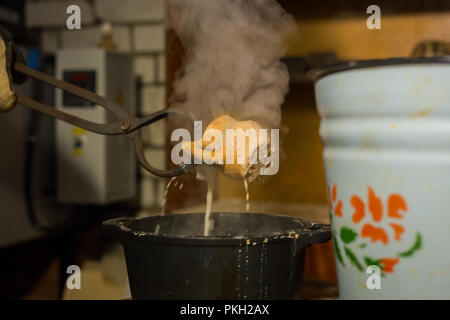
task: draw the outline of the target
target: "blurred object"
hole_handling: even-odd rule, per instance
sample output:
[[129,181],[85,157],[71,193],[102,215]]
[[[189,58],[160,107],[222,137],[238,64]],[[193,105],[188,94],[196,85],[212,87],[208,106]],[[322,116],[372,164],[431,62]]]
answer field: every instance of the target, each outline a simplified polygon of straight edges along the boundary
[[[59,276],[60,275],[61,263],[59,259],[53,259],[43,272],[30,291],[23,298],[26,300],[55,300],[61,298],[59,294],[61,280]],[[8,297],[9,299],[12,297]]]
[[117,243],[111,250],[103,255],[101,259],[101,264],[105,281],[109,281],[115,285],[119,286],[123,285],[128,282],[127,273],[123,248]]
[[[29,296],[29,298],[36,298],[41,297],[57,299],[59,282],[58,262],[55,258],[59,255],[59,245],[65,242],[62,236],[56,236],[37,239],[33,241],[27,241],[13,246],[3,247],[0,248],[0,259],[3,263],[0,266],[0,299],[20,299]],[[46,279],[53,278],[54,282],[43,284],[41,280],[41,275]]]
[[288,69],[289,75],[289,79],[290,83],[309,83],[312,81],[306,75],[309,70],[308,62],[307,58],[303,57],[288,57],[281,59],[286,65]]
[[326,243],[320,244],[313,246],[307,251],[306,256],[306,260],[304,272],[304,278],[307,279],[320,280],[332,282],[337,283],[337,277],[335,263],[333,243],[331,241]]
[[412,57],[433,57],[446,56],[450,56],[450,44],[449,42],[437,41],[424,41],[422,42],[421,42],[415,46],[412,53]]
[[101,25],[101,40],[96,47],[101,48],[111,51],[117,51],[118,47],[116,43],[114,42],[112,34],[112,24],[108,22],[106,22]]
[[313,52],[309,53],[307,57],[308,63],[309,68],[312,69],[323,66],[333,64],[337,62],[337,56],[335,52],[329,51],[322,51],[320,52]]
[[0,23],[3,27],[7,29],[13,34],[16,41],[20,43],[23,43],[29,40],[28,37],[28,32],[25,28],[24,23],[25,19],[24,16],[24,12],[25,0],[2,0],[0,6]]
[[291,84],[312,84],[312,80],[306,75],[311,69],[327,65],[336,63],[338,61],[337,57],[335,53],[331,51],[325,51],[323,52],[312,52],[305,56],[292,56],[283,58],[282,60],[286,65],[288,69],[289,75],[289,80]]
[[321,281],[304,279],[302,283],[301,292],[301,299],[308,300],[338,300],[338,289],[336,283],[334,282]]
[[[75,290],[69,290],[66,286],[63,296],[63,300],[119,300],[129,298],[127,294],[128,290],[128,281],[118,284],[108,278],[105,274],[104,266],[100,262],[93,260],[88,260],[80,267],[81,271],[81,290],[73,289]],[[123,273],[123,270],[116,270],[119,274]],[[119,259],[125,260],[123,256]]]

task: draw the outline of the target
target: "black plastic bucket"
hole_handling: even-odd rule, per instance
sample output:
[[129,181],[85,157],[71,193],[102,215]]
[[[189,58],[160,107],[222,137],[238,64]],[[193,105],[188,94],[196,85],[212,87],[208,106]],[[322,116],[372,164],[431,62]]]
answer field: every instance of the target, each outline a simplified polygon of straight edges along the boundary
[[[330,225],[310,223],[301,219],[277,215],[241,213],[211,213],[214,229],[208,237],[202,236],[204,215],[205,214],[184,214],[148,217],[144,218],[119,218],[110,220],[103,223],[104,228],[116,236],[124,247],[132,297],[136,299],[294,299],[299,297],[300,287],[304,266],[305,250],[310,244],[327,242],[331,237]],[[159,224],[159,234],[154,233]]]

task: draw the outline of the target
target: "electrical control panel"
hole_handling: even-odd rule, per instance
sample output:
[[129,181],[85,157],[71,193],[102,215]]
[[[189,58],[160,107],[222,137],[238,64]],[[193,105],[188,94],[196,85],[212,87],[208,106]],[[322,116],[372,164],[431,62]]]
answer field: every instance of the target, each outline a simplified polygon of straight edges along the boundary
[[[65,203],[90,204],[103,205],[132,198],[136,191],[136,161],[133,146],[126,135],[115,135],[109,136],[96,134],[57,120],[56,127],[58,201]],[[56,77],[103,96],[125,107],[131,115],[135,114],[133,63],[132,57],[126,54],[110,52],[99,48],[61,50],[56,53]],[[101,106],[95,105],[69,93],[60,90],[56,90],[55,102],[58,109],[89,121],[100,123],[115,121],[114,115]]]

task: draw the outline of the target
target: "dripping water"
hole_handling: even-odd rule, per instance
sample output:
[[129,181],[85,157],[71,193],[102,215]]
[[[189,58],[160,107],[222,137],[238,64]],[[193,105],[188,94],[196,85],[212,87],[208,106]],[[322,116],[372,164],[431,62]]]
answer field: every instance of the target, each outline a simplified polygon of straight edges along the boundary
[[243,181],[244,181],[244,185],[246,194],[246,212],[249,212],[250,210],[249,193],[248,182],[246,178],[244,178]]
[[242,243],[239,244],[239,245],[237,257],[237,289],[237,298],[240,299],[241,299],[240,285],[241,281],[241,265],[242,247]]
[[213,171],[210,171],[213,173],[209,174],[208,173],[207,182],[207,188],[206,203],[206,207],[204,221],[204,230],[203,235],[207,237],[212,227],[211,223],[211,219],[210,217],[212,204],[214,187],[215,180],[215,176]]
[[[170,179],[166,187],[163,197],[163,202],[162,202],[160,215],[163,216],[165,215],[167,199],[168,192],[171,185],[176,179],[177,177],[175,176]],[[159,234],[160,228],[160,224],[158,223],[155,228],[155,229],[154,233],[157,235]],[[177,185],[178,181],[176,181],[175,183],[175,187]]]
[[248,295],[248,284],[249,280],[248,273],[249,253],[249,251],[250,239],[247,239],[245,249],[245,268],[244,293],[244,299],[247,299]]
[[259,299],[262,299],[263,285],[264,267],[264,242],[261,247],[260,264],[260,269],[259,286]]
[[268,274],[267,257],[267,248],[265,244],[263,244],[264,259],[265,263],[264,272],[264,298],[267,299],[268,297],[268,287],[267,282]]

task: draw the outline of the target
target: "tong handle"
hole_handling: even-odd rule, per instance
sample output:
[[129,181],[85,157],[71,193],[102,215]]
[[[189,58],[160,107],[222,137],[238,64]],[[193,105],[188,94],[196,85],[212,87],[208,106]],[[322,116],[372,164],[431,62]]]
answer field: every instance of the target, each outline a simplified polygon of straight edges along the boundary
[[101,105],[116,115],[120,119],[124,119],[129,117],[128,113],[124,108],[109,100],[97,94],[64,81],[55,78],[47,74],[38,71],[18,62],[14,63],[14,69],[19,72],[46,83],[52,86],[63,90],[84,99],[97,105]]
[[96,123],[82,119],[39,102],[27,97],[16,94],[17,102],[45,114],[73,125],[96,133],[109,135],[118,134],[123,134],[129,129],[131,122],[129,115],[124,108],[101,96],[87,90],[63,81],[57,79],[51,76],[31,68],[19,62],[14,62],[14,70],[38,80],[82,98],[93,103],[104,107],[115,115],[120,121],[104,124]]
[[124,132],[122,129],[123,125],[123,121],[114,122],[106,124],[102,124],[93,122],[87,120],[81,119],[68,113],[58,110],[52,107],[42,103],[36,101],[30,98],[17,94],[16,95],[16,103],[18,103],[28,107],[38,112],[43,113],[51,117],[65,122],[77,127],[82,128],[95,133],[107,135],[123,134]]
[[58,79],[28,67],[22,63],[16,62],[14,66],[15,71],[19,72],[75,95],[93,103],[104,107],[115,115],[120,120],[115,122],[104,124],[96,123],[79,118],[27,97],[16,94],[17,102],[52,117],[73,125],[96,133],[109,135],[120,134],[127,134],[134,144],[137,158],[142,167],[153,174],[162,177],[171,177],[181,175],[189,171],[193,165],[182,165],[176,168],[168,170],[160,170],[155,168],[150,165],[145,156],[140,135],[137,129],[143,127],[166,117],[172,113],[182,115],[193,121],[192,115],[177,109],[165,109],[143,118],[135,118],[131,119],[128,113],[124,108],[101,96],[89,91]]

